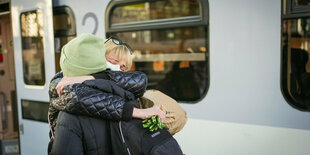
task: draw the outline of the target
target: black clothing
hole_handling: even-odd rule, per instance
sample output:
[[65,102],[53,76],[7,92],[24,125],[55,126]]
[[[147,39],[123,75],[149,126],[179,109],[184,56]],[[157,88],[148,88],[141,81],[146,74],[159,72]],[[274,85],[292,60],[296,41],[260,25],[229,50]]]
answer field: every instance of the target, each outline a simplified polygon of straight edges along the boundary
[[57,124],[55,128],[55,136],[54,140],[51,154],[56,155],[111,155],[111,145],[110,140],[111,142],[109,127],[109,122],[101,119],[91,118],[93,117],[80,116],[71,114],[61,111],[59,114],[57,121]]
[[63,111],[75,114],[90,116],[104,119],[117,121],[120,120],[130,120],[132,116],[133,106],[132,101],[137,97],[141,97],[146,89],[147,83],[147,78],[145,74],[137,71],[133,72],[124,72],[106,71],[107,74],[111,80],[98,79],[94,80],[90,80],[86,81],[81,84],[75,84],[66,86],[63,91],[61,96],[58,96],[56,89],[57,84],[58,84],[63,76],[63,73],[57,73],[53,79],[51,80],[49,89],[50,103],[48,114],[48,118],[52,129],[55,127],[55,121],[57,117],[59,111]]
[[92,74],[92,76],[96,79],[104,79],[113,81],[119,86],[128,91],[129,91],[134,94],[136,98],[142,97],[146,88],[147,84],[147,76],[143,73],[138,71],[128,72],[115,71],[107,70],[108,71],[104,71]]
[[[67,150],[72,153],[81,152],[84,150],[84,154],[102,154],[101,151],[110,151],[108,150],[101,150],[101,147],[85,147],[89,145],[96,146],[109,146],[110,142],[109,138],[100,139],[100,141],[97,140],[98,138],[107,137],[108,128],[106,119],[115,121],[124,120],[129,120],[132,118],[133,106],[136,101],[135,98],[142,96],[147,85],[147,78],[145,74],[137,71],[133,72],[124,72],[106,71],[104,73],[108,79],[103,79],[89,80],[85,81],[81,84],[75,84],[66,86],[63,90],[61,96],[58,96],[56,89],[57,84],[58,84],[63,76],[63,73],[57,73],[53,79],[51,80],[49,93],[50,97],[50,103],[48,115],[50,126],[51,124],[51,142],[55,136],[53,147],[48,150],[52,149],[52,152],[59,153],[62,151]],[[81,149],[74,151],[65,147],[80,146]],[[90,116],[92,117],[77,116],[72,114]],[[96,75],[93,77],[97,78],[101,76]],[[57,135],[53,136],[54,131]],[[96,121],[96,125],[92,123]],[[60,119],[56,121],[57,117]],[[95,118],[102,118],[100,120]],[[65,111],[60,113],[59,111]],[[72,146],[68,146],[69,143]],[[64,142],[67,146],[63,144]]]

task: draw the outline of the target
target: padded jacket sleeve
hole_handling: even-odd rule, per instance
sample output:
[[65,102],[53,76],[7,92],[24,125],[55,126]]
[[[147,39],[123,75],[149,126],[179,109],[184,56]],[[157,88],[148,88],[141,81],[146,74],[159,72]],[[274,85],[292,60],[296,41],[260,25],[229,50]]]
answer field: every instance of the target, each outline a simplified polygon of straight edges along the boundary
[[[111,90],[112,93],[103,91],[99,89],[93,88],[84,84],[74,84],[68,86],[64,88],[62,95],[58,97],[57,93],[54,89],[56,88],[51,88],[52,91],[50,96],[54,96],[50,100],[50,106],[60,111],[63,111],[75,114],[90,116],[110,120],[116,120],[114,121],[123,120],[130,120],[132,115],[133,107],[133,101],[125,101],[125,99],[120,96],[114,94],[116,91],[119,95],[123,92],[112,88],[119,88],[116,86],[112,87]],[[122,90],[122,88],[119,89]]]
[[106,71],[111,80],[115,82],[117,85],[129,91],[134,94],[136,98],[142,97],[144,93],[147,86],[147,76],[143,72],[137,71],[128,72],[114,71],[106,70],[108,71]]

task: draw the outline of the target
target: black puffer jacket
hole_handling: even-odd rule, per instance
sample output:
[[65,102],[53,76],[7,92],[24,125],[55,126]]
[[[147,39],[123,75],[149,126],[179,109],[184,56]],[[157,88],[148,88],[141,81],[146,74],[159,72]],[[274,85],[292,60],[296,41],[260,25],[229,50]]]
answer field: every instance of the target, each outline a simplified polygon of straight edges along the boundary
[[58,117],[55,129],[55,136],[53,140],[49,143],[49,147],[48,151],[49,155],[112,155],[111,144],[111,136],[109,128],[110,122],[102,119],[98,119],[90,117],[78,115],[71,114],[60,110]]
[[74,114],[89,116],[103,119],[108,120],[112,120],[116,121],[121,120],[130,120],[132,116],[133,106],[134,101],[135,103],[135,98],[142,96],[146,88],[147,84],[147,78],[145,74],[141,72],[136,71],[132,72],[127,72],[107,71],[103,73],[106,74],[109,80],[102,79],[90,80],[86,81],[81,84],[77,84],[69,85],[65,87],[61,96],[58,96],[56,89],[57,84],[58,84],[64,75],[61,73],[57,73],[50,83],[49,91],[50,99],[50,104],[48,113],[48,117],[50,125],[53,132],[56,125],[56,121],[59,111],[63,111]]

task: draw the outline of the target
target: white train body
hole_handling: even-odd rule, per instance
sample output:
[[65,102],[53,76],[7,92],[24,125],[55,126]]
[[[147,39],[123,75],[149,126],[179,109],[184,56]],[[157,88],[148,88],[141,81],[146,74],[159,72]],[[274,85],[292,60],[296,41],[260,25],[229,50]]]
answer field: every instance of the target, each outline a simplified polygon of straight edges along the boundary
[[[206,91],[199,100],[191,103],[179,101],[180,105],[187,111],[188,121],[185,128],[174,136],[178,141],[185,154],[192,155],[210,154],[215,155],[303,155],[310,154],[310,113],[297,110],[288,104],[281,91],[281,0],[239,0],[235,1],[227,0],[204,0],[199,4],[204,5],[207,20],[208,32],[206,38],[208,45],[208,83],[206,87]],[[107,30],[106,15],[109,1],[97,0],[85,1],[63,0],[56,1],[44,0],[33,0],[29,1],[19,0],[10,0],[10,9],[14,50],[15,73],[18,111],[20,150],[23,155],[35,154],[39,155],[47,153],[47,145],[49,141],[49,126],[46,122],[33,120],[23,117],[23,105],[27,106],[27,101],[49,102],[48,89],[50,80],[56,72],[55,65],[55,43],[53,27],[53,6],[68,6],[75,15],[76,35],[83,33],[93,33],[106,39]],[[43,15],[43,25],[42,32],[43,36],[44,60],[45,81],[43,85],[33,85],[25,84],[24,77],[22,52],[23,48],[21,25],[21,13],[37,10]]]

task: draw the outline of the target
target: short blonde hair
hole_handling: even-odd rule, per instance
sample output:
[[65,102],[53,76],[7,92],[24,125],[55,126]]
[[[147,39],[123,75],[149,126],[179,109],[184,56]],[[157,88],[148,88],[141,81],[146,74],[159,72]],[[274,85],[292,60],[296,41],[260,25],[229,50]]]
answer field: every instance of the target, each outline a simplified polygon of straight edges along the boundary
[[118,45],[112,42],[114,41],[110,40],[106,42],[105,45],[106,50],[106,54],[109,54],[111,52],[115,52],[119,60],[123,60],[123,59],[127,60],[127,67],[126,71],[129,71],[127,70],[131,69],[132,63],[133,60],[132,55],[129,49],[124,45]]

